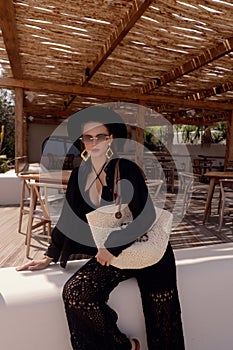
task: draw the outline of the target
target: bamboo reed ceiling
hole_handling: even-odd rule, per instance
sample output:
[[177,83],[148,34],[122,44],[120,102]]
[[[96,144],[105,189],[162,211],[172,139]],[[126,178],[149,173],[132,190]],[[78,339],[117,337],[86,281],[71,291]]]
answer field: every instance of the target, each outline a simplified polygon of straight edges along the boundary
[[49,0],[0,0],[0,87],[13,89],[19,87],[24,88],[24,110],[26,115],[48,122],[65,118],[75,111],[98,103],[124,101],[142,104],[160,113],[174,123],[204,124],[228,119],[233,109],[233,4],[232,0],[106,0]]

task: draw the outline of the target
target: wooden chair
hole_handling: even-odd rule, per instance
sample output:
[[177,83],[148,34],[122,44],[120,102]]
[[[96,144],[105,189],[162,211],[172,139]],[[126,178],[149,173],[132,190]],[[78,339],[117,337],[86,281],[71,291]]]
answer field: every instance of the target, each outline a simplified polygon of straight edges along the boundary
[[19,221],[18,228],[18,232],[21,233],[25,233],[22,231],[22,227],[23,219],[24,215],[28,215],[29,213],[30,197],[29,192],[30,194],[29,181],[30,180],[23,179],[22,184],[22,188],[20,206]]
[[162,170],[160,165],[158,161],[156,160],[154,156],[150,157],[144,157],[143,162],[143,170],[147,180],[149,180],[160,179]]
[[233,180],[231,179],[221,179],[223,180],[219,180],[220,188],[220,196],[219,215],[219,230],[223,229],[222,228],[224,217],[226,217],[225,213],[227,208],[230,213],[230,208],[232,212],[233,202]]
[[208,188],[206,186],[208,185],[205,185],[199,182],[199,176],[193,173],[185,172],[179,172],[179,175],[181,190],[183,190],[184,196],[183,194],[183,199],[182,203],[181,212],[182,217],[184,216],[187,211],[190,204],[191,198],[200,199],[205,199],[205,197],[207,193]]
[[229,161],[225,163],[224,167],[224,171],[233,171],[233,161]]
[[170,190],[172,194],[173,193],[174,193],[175,174],[176,168],[175,163],[171,161],[164,164],[162,164],[162,169],[164,176],[165,177],[168,190]]
[[206,182],[209,180],[203,176],[207,171],[211,171],[212,169],[212,161],[206,161],[196,158],[198,159],[193,159],[193,174],[194,174],[199,177],[201,183],[202,182]]
[[[27,227],[26,240],[26,256],[29,257],[32,236],[36,236],[42,238],[47,238],[48,244],[50,241],[51,231],[51,227],[53,222],[49,208],[49,203],[57,201],[64,199],[64,193],[59,194],[55,194],[49,195],[47,190],[52,189],[57,191],[66,189],[66,185],[50,183],[30,182],[28,184],[30,191],[30,207],[28,223]],[[43,233],[37,231],[34,233],[33,231],[43,225]]]
[[154,200],[158,195],[159,193],[161,188],[164,181],[161,179],[155,179],[153,180],[146,180],[146,185],[147,183],[148,190],[151,194]]
[[180,172],[179,174],[180,178],[180,182],[181,190],[183,190],[184,196],[183,194],[183,198],[181,212],[182,217],[184,216],[188,208],[192,196],[192,192],[194,180],[194,175],[191,173],[184,172]]

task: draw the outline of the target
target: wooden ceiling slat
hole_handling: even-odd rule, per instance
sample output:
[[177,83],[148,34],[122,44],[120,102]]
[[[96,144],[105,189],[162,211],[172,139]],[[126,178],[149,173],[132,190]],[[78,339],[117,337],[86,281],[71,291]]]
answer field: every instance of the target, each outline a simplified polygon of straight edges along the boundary
[[23,79],[23,74],[22,70],[21,63],[17,33],[15,17],[15,13],[14,4],[12,0],[0,0],[0,24],[5,45],[5,46],[11,66],[12,73],[14,78]]
[[220,94],[233,90],[233,83],[229,82],[222,84],[207,90],[201,91],[192,95],[187,96],[186,98],[188,99],[199,100],[203,99],[207,97],[216,96],[214,95]]

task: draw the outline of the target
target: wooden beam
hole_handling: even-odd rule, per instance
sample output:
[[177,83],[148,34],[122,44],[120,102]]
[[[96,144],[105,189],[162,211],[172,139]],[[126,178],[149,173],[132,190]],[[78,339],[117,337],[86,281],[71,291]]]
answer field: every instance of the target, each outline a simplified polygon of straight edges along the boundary
[[174,124],[185,125],[190,125],[203,126],[207,125],[209,126],[213,126],[217,124],[218,122],[223,121],[228,121],[229,119],[229,117],[227,116],[223,116],[215,119],[210,118],[212,117],[198,117],[184,118],[176,118],[174,122],[173,117],[172,120],[168,119]]
[[126,14],[124,18],[122,18],[120,23],[118,27],[115,31],[111,33],[110,38],[105,43],[102,48],[100,53],[98,54],[96,58],[88,68],[88,73],[87,71],[83,80],[83,85],[84,87],[87,83],[102,65],[109,56],[124,38],[130,30],[138,20],[144,13],[148,8],[153,1],[154,0],[144,0],[143,2],[140,0],[135,0],[132,7],[130,9],[129,13]]
[[228,91],[232,91],[233,89],[233,83],[229,82],[227,82],[225,83],[209,89],[203,90],[197,93],[187,96],[186,97],[187,99],[200,100],[209,97],[224,93]]
[[76,112],[76,110],[68,109],[65,110],[56,108],[52,109],[48,108],[40,108],[40,106],[31,105],[31,107],[28,103],[28,105],[24,106],[24,112],[28,114],[30,117],[30,115],[36,117],[44,117],[49,119],[51,117],[49,116],[55,117],[59,119],[64,118],[64,119],[72,114]]
[[143,87],[140,90],[141,93],[146,94],[153,90],[170,82],[174,81],[184,75],[186,75],[217,59],[227,54],[233,50],[233,37],[231,37],[220,44],[215,47],[208,49],[204,50],[202,54],[193,58],[189,61],[180,66],[175,68],[169,72],[158,78],[149,82]]
[[55,117],[51,118],[47,118],[39,117],[36,116],[33,120],[28,120],[28,124],[33,124],[50,125],[60,125],[64,120],[65,119],[60,119]]
[[[192,117],[188,117],[184,112],[180,112],[175,113],[174,112],[162,114],[164,118],[168,120],[172,124],[176,124],[199,125],[215,125],[220,121],[228,121],[230,117],[229,116],[229,111],[225,111],[221,114],[214,117],[212,115],[206,116],[200,115]],[[72,115],[72,114],[77,111],[67,110],[65,114],[60,110],[45,110],[37,109],[33,108],[29,114],[29,108],[26,108],[27,114],[35,119],[28,120],[29,123],[44,124],[53,124],[58,125],[67,118]],[[134,123],[135,121],[135,116],[132,116],[132,120],[129,120],[129,124]],[[25,107],[24,110],[25,112]]]
[[185,108],[197,108],[209,110],[224,111],[233,110],[233,103],[206,101],[200,101],[186,100],[181,98],[177,98],[169,96],[157,95],[144,95],[137,93],[130,92],[126,90],[114,89],[106,89],[87,87],[83,87],[72,85],[56,83],[50,83],[46,81],[37,81],[6,78],[0,78],[0,87],[4,88],[13,89],[19,87],[35,91],[51,93],[60,95],[71,94],[79,96],[94,97],[100,99],[117,100],[144,104],[145,105],[149,104],[152,106],[156,106],[164,103]]
[[9,59],[12,72],[14,78],[22,79],[23,77],[21,62],[19,51],[19,47],[17,33],[15,14],[14,4],[12,0],[0,0],[0,25],[5,46]]

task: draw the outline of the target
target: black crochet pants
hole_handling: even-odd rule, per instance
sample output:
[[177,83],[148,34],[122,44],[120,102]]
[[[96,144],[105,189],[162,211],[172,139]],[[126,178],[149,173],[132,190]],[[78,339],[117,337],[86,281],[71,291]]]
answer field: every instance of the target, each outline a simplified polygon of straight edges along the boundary
[[67,318],[71,336],[71,342],[74,350],[131,350],[131,344],[127,336],[118,329],[116,324],[117,320],[117,313],[107,305],[110,292],[122,281],[132,277],[136,277],[141,293],[142,302],[146,325],[148,350],[184,350],[184,344],[182,328],[180,307],[176,284],[168,288],[162,288],[158,281],[153,282],[152,269],[145,272],[136,270],[121,270],[111,266],[103,266],[97,262],[95,258],[93,258],[88,262],[68,280],[64,287],[63,296]]

